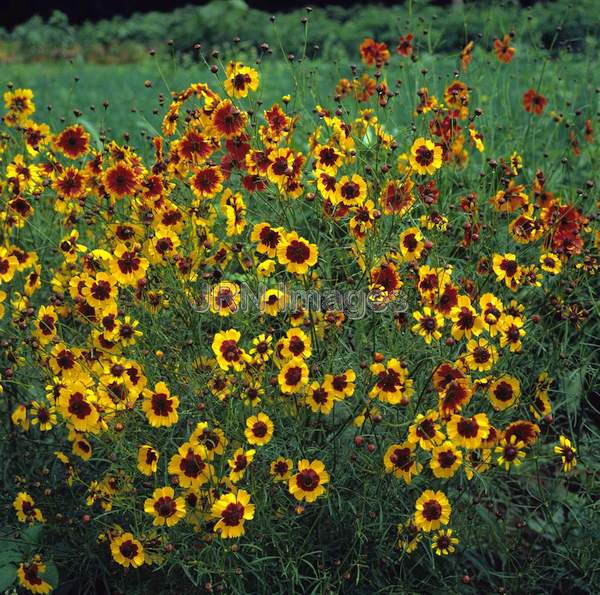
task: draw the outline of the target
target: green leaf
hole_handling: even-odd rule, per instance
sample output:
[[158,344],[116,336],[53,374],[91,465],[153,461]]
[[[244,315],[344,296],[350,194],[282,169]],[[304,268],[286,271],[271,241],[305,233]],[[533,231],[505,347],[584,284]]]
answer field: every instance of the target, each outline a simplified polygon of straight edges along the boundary
[[59,575],[58,570],[54,562],[50,561],[46,563],[46,569],[44,573],[44,579],[55,589],[59,586]]
[[29,527],[22,532],[22,537],[25,542],[31,545],[37,545],[39,542],[41,534],[43,528],[41,524],[36,524]]
[[0,567],[0,592],[5,590],[9,588],[14,582],[16,577],[17,567],[11,564]]
[[14,549],[5,549],[0,551],[0,567],[11,563],[18,563],[22,561],[23,557],[22,553]]

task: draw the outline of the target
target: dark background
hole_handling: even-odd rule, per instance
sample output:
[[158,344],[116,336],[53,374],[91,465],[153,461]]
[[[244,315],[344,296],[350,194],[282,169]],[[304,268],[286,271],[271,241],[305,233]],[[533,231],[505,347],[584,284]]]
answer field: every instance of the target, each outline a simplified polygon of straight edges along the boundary
[[[115,15],[128,16],[135,12],[163,11],[167,12],[175,8],[187,5],[201,5],[207,2],[195,0],[45,0],[0,0],[0,27],[10,29],[37,14],[45,18],[49,17],[53,10],[59,10],[68,15],[70,21],[75,25],[87,20],[94,21],[110,18]],[[370,2],[335,0],[314,1],[282,0],[278,1],[260,0],[246,0],[248,5],[254,8],[274,12],[282,12],[308,6],[323,6],[335,4],[343,6],[348,6],[352,4],[366,4]],[[405,2],[398,2],[379,0],[373,4],[388,5],[402,4]],[[431,4],[442,5],[451,4],[451,0],[433,0]]]

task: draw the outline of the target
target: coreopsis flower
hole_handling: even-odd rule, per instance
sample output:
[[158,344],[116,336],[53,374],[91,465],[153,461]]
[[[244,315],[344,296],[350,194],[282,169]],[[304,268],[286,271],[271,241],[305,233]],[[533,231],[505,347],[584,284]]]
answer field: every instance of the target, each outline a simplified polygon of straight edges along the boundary
[[191,189],[195,197],[202,200],[212,198],[223,190],[223,175],[219,167],[207,166],[193,170],[195,171],[189,180]]
[[56,425],[57,421],[56,409],[54,405],[47,405],[34,400],[31,403],[31,423],[34,427],[37,425],[42,432],[50,431],[52,427]]
[[412,380],[408,377],[408,373],[405,366],[396,358],[392,358],[386,364],[380,363],[373,363],[370,368],[371,372],[376,378],[376,382],[369,392],[369,397],[372,398],[378,397],[383,403],[398,404],[408,403],[413,393]]
[[309,336],[304,331],[299,328],[290,328],[281,340],[281,345],[279,352],[280,357],[286,360],[294,358],[300,358],[307,359],[311,357],[312,353],[312,342]]
[[521,390],[519,380],[511,375],[505,374],[491,383],[487,389],[487,393],[494,408],[499,411],[504,410],[514,405],[519,398]]
[[504,347],[508,346],[511,352],[520,352],[522,349],[522,338],[527,334],[523,327],[524,323],[523,319],[520,316],[506,315],[502,317],[502,318],[498,327],[500,334],[500,346]]
[[118,243],[113,252],[113,257],[110,263],[110,271],[114,280],[121,285],[129,286],[136,285],[139,281],[145,277],[149,264],[148,260],[141,255],[141,247],[138,245],[128,246],[124,243]]
[[274,424],[267,414],[260,412],[258,414],[250,417],[246,421],[246,427],[244,434],[248,443],[252,445],[263,446],[269,443],[273,435],[274,429]]
[[117,299],[118,291],[118,287],[113,281],[112,277],[106,273],[102,272],[98,272],[95,277],[87,277],[80,289],[80,293],[93,308],[98,308],[102,310]]
[[451,512],[451,506],[445,494],[440,491],[425,490],[417,500],[415,506],[416,510],[415,515],[415,524],[418,529],[427,532],[433,531],[449,523]]
[[435,477],[440,478],[451,478],[462,464],[462,452],[454,446],[453,442],[446,440],[443,444],[434,447],[431,451],[431,455],[430,466]]
[[356,206],[362,204],[365,200],[367,196],[367,185],[364,179],[359,174],[354,174],[351,176],[343,176],[338,182],[336,188],[336,193],[334,201],[333,201],[335,205],[340,204],[347,206]]
[[494,50],[496,54],[497,59],[501,62],[506,63],[510,63],[514,56],[516,52],[515,48],[511,46],[512,38],[511,36],[507,34],[501,40],[497,38],[494,41]]
[[46,570],[46,566],[42,561],[41,556],[36,554],[29,562],[21,562],[17,570],[17,576],[19,585],[32,593],[41,594],[48,594],[55,588],[48,582],[42,578]]
[[375,65],[377,68],[381,68],[390,58],[390,53],[388,47],[385,43],[379,43],[370,38],[365,38],[359,48],[360,53],[362,60],[367,66],[371,66]]
[[143,396],[142,408],[149,422],[152,427],[168,427],[174,425],[179,419],[178,413],[179,397],[171,395],[169,388],[163,381],[156,383],[154,390],[144,389]]
[[470,298],[467,296],[459,296],[457,304],[450,310],[450,318],[453,323],[451,333],[453,338],[458,341],[464,337],[470,339],[474,336],[480,335],[484,328],[483,320],[478,315],[475,309],[472,307]]
[[493,270],[499,282],[503,281],[507,287],[514,291],[518,288],[521,274],[521,268],[518,263],[515,254],[507,253],[503,255],[499,254],[494,254],[493,259]]
[[326,490],[324,484],[329,483],[330,477],[323,463],[317,459],[311,461],[303,459],[298,462],[297,473],[288,479],[288,491],[299,501],[313,502],[319,497],[324,494]]
[[486,414],[480,413],[468,418],[456,414],[452,415],[446,426],[449,439],[456,445],[469,449],[477,449],[488,436],[490,432],[490,425]]
[[526,91],[523,97],[523,105],[526,112],[534,114],[540,116],[544,110],[544,109],[547,104],[547,100],[544,96],[540,94],[534,89],[531,88],[527,91]]
[[278,381],[280,390],[285,394],[293,394],[302,391],[308,383],[309,377],[309,370],[303,358],[295,357],[286,362],[282,367],[278,375]]
[[144,511],[154,517],[153,521],[153,525],[158,526],[165,525],[169,527],[173,526],[186,516],[186,507],[184,497],[176,497],[172,487],[169,486],[155,489],[151,497],[147,498],[144,503]]
[[206,450],[206,455],[207,460],[213,460],[216,455],[223,455],[228,442],[222,429],[217,427],[213,428],[210,428],[208,422],[198,422],[195,429],[188,439],[191,444],[201,444]]
[[572,445],[571,441],[562,434],[559,438],[559,445],[554,447],[554,453],[561,457],[563,471],[566,473],[572,470],[577,465],[576,450]]
[[35,112],[35,105],[33,101],[33,93],[31,89],[25,89],[20,88],[7,91],[3,94],[4,103],[6,110],[16,115],[16,122],[22,122]]
[[399,245],[401,253],[404,259],[408,261],[415,261],[419,259],[425,249],[426,243],[420,229],[416,227],[411,227],[402,232],[399,237]]
[[280,456],[271,463],[270,468],[270,473],[275,481],[278,482],[288,481],[291,476],[293,468],[293,463],[291,459]]
[[249,354],[254,362],[262,363],[266,363],[270,358],[273,353],[272,342],[272,336],[263,333],[259,335],[252,340],[252,346],[249,351]]
[[386,473],[393,473],[394,477],[404,479],[406,484],[410,484],[414,475],[418,475],[422,467],[415,458],[415,445],[409,442],[399,444],[392,444],[387,450],[384,456],[384,465]]
[[439,413],[434,410],[430,410],[424,414],[420,413],[416,416],[414,421],[409,427],[407,441],[412,444],[417,444],[424,450],[428,451],[443,441],[445,437],[440,428],[440,424],[436,422],[439,418]]
[[244,130],[246,126],[248,117],[247,113],[240,110],[229,100],[225,99],[217,104],[211,115],[212,123],[217,132],[227,138],[231,138],[239,136]]
[[455,544],[458,544],[459,540],[453,536],[453,529],[444,529],[437,532],[432,538],[432,548],[436,555],[447,555],[455,552]]
[[94,402],[95,396],[88,382],[84,379],[79,379],[61,388],[56,403],[57,409],[66,420],[71,423],[75,430],[82,432],[92,432],[96,431],[99,420],[99,412]]
[[346,371],[338,374],[327,374],[324,379],[323,386],[326,390],[330,391],[335,399],[344,399],[350,397],[354,394],[356,377],[356,373],[351,369],[347,369]]
[[403,523],[397,524],[397,547],[405,553],[409,554],[413,552],[423,537],[423,533],[421,531],[416,525],[413,516]]
[[214,527],[214,532],[219,533],[222,538],[232,538],[241,536],[245,534],[244,521],[254,519],[255,510],[255,506],[250,503],[250,494],[244,490],[239,490],[221,496],[213,505],[211,509],[211,517],[218,520]]
[[499,446],[494,449],[497,455],[497,461],[499,466],[503,466],[508,471],[511,466],[519,466],[524,458],[526,453],[523,449],[526,445],[521,441],[519,441],[515,435],[512,435],[508,438],[503,438]]
[[153,446],[146,444],[140,446],[138,450],[137,465],[138,470],[143,474],[147,476],[150,476],[156,473],[160,454]]
[[249,91],[254,91],[258,90],[259,80],[258,72],[254,69],[235,62],[230,62],[225,69],[226,77],[224,84],[225,89],[228,95],[232,97],[239,98],[246,97]]
[[81,125],[75,125],[64,129],[61,133],[56,136],[54,142],[55,147],[64,155],[71,159],[76,159],[86,154],[89,148],[89,135]]
[[379,197],[379,201],[381,206],[382,212],[387,215],[394,214],[401,216],[405,214],[411,209],[415,202],[415,197],[413,193],[414,183],[409,177],[402,181],[396,180],[389,180],[383,188]]
[[413,39],[413,36],[410,32],[406,35],[401,35],[399,39],[398,45],[396,47],[396,52],[400,55],[404,57],[409,57],[413,52],[413,47],[412,43]]
[[553,275],[558,275],[561,271],[562,265],[561,261],[557,255],[551,252],[546,252],[541,254],[539,260],[542,270],[547,272]]
[[474,45],[474,43],[471,39],[461,51],[461,66],[463,71],[467,71],[468,67],[472,60],[472,56]]
[[498,327],[504,311],[504,307],[501,301],[491,293],[486,293],[480,297],[479,303],[481,310],[481,317],[483,322],[484,328],[491,337],[494,337],[498,332]]
[[126,568],[131,566],[135,568],[139,567],[144,564],[145,559],[143,546],[141,542],[134,537],[132,533],[126,532],[112,539],[110,546],[112,557],[117,563]]
[[286,293],[278,289],[274,288],[272,289],[267,289],[261,298],[259,305],[260,311],[271,316],[277,316],[280,312],[284,310],[287,304],[287,300]]
[[277,248],[285,232],[281,227],[273,227],[268,223],[265,222],[254,225],[250,238],[251,241],[257,243],[256,251],[269,257],[270,258],[274,258],[277,253]]
[[422,312],[417,311],[413,313],[413,316],[417,322],[412,327],[413,332],[422,336],[428,346],[433,340],[439,340],[442,335],[441,330],[445,323],[443,316],[437,312],[428,307],[424,307]]
[[252,463],[256,451],[252,449],[246,451],[242,448],[238,448],[233,454],[231,459],[228,460],[228,465],[230,469],[229,480],[233,483],[240,481],[244,476],[245,472],[250,464]]
[[241,371],[250,358],[241,348],[238,343],[241,336],[240,332],[234,329],[229,329],[228,331],[216,333],[212,345],[212,350],[215,355],[217,362],[221,369],[226,371],[230,369],[237,371]]
[[313,412],[326,415],[330,413],[335,403],[336,399],[335,394],[327,384],[314,381],[309,386],[305,396],[305,402]]
[[45,519],[40,509],[36,507],[33,498],[25,492],[19,492],[13,501],[13,505],[19,522],[32,524],[36,522],[44,523]]
[[410,152],[410,164],[413,170],[420,175],[431,175],[436,171],[442,167],[442,151],[441,147],[435,144],[430,140],[422,138],[417,138],[412,145]]
[[278,243],[276,252],[279,263],[285,265],[289,272],[301,275],[305,274],[309,268],[313,266],[317,263],[318,255],[318,249],[317,245],[311,243],[306,240],[293,231],[284,235]]
[[467,344],[467,353],[465,356],[465,362],[470,369],[482,372],[489,370],[493,367],[498,360],[498,353],[496,347],[484,338],[480,337],[479,338],[469,340]]
[[0,249],[0,282],[7,283],[11,281],[15,274],[18,268],[19,263],[17,259],[14,255],[10,254],[6,247],[1,246]]
[[220,316],[225,317],[238,313],[241,297],[240,286],[236,283],[227,281],[223,281],[210,287],[208,291],[208,300],[209,308],[211,312]]
[[169,473],[178,477],[180,487],[197,489],[208,482],[215,477],[214,467],[208,462],[209,458],[208,452],[205,446],[197,442],[190,441],[183,444],[179,447],[177,453],[173,455],[169,462],[168,469]]

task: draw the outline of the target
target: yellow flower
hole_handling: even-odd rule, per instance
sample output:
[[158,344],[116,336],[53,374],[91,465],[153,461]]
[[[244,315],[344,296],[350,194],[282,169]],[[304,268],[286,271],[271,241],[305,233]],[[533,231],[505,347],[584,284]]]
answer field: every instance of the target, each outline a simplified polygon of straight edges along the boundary
[[447,440],[443,444],[432,449],[431,456],[430,466],[435,477],[440,478],[449,478],[453,476],[462,463],[462,452],[455,447],[452,442]]
[[245,435],[249,444],[261,446],[266,445],[271,440],[274,429],[274,425],[270,418],[265,413],[259,412],[257,415],[249,417],[246,421]]
[[418,174],[425,175],[430,175],[442,167],[442,148],[431,141],[423,138],[417,138],[411,147],[409,160],[411,166]]
[[186,512],[185,501],[183,497],[174,498],[174,489],[168,486],[162,488],[158,488],[154,490],[152,497],[146,499],[144,505],[144,511],[154,517],[153,524],[158,526],[165,525],[170,527],[178,523],[181,519],[185,517]]
[[137,467],[141,473],[147,476],[151,476],[154,473],[156,473],[159,456],[159,452],[155,448],[146,444],[139,447],[138,452],[138,460]]
[[244,370],[245,364],[252,359],[239,347],[238,342],[241,336],[240,332],[234,329],[229,329],[228,331],[216,333],[212,345],[212,350],[216,357],[218,365],[224,370],[228,370],[232,368],[236,371]]
[[49,593],[53,590],[53,586],[41,577],[46,571],[46,566],[42,562],[40,555],[34,555],[31,561],[27,563],[20,563],[17,572],[17,576],[20,586],[26,589],[30,592],[38,594],[45,594]]
[[293,464],[292,460],[284,457],[279,457],[271,463],[270,468],[270,472],[273,477],[275,481],[279,482],[286,481],[291,477],[291,473],[293,468]]
[[231,62],[226,66],[226,78],[224,82],[225,89],[228,95],[235,98],[247,97],[249,91],[257,91],[259,84],[259,76],[257,70],[244,66],[241,63]]
[[178,414],[177,409],[179,405],[179,400],[177,396],[172,396],[168,387],[164,382],[160,382],[155,385],[154,391],[147,389],[144,390],[143,395],[144,399],[142,404],[142,408],[146,415],[149,422],[152,427],[168,427],[174,425],[178,420]]
[[13,506],[16,512],[19,522],[32,524],[36,522],[44,523],[45,519],[40,509],[35,507],[35,503],[32,497],[25,492],[19,492],[13,502]]
[[301,275],[306,273],[308,269],[316,264],[318,259],[318,247],[314,244],[310,243],[295,232],[290,232],[281,239],[277,247],[277,256],[280,263],[285,265],[289,272]]
[[136,568],[144,564],[144,549],[141,543],[131,533],[127,532],[113,539],[110,546],[113,559],[119,564],[127,568],[131,566]]
[[451,506],[445,494],[440,491],[425,490],[417,500],[415,506],[416,510],[415,515],[415,524],[421,530],[428,532],[438,529],[443,525],[448,525],[451,513]]
[[450,439],[455,445],[461,446],[470,449],[477,449],[488,436],[490,432],[490,423],[485,413],[480,413],[468,418],[454,413],[447,424],[447,432]]
[[452,536],[454,530],[450,529],[444,529],[437,532],[432,539],[432,548],[437,555],[447,555],[455,552],[455,545],[458,544],[459,540]]
[[330,479],[324,465],[320,460],[316,459],[310,462],[306,459],[303,459],[298,462],[298,472],[288,480],[288,484],[289,492],[299,501],[314,502],[317,498],[325,493],[325,489],[324,484],[328,483]]
[[285,363],[278,374],[278,381],[280,389],[284,394],[296,393],[300,392],[308,383],[309,375],[308,367],[302,358],[298,358],[294,357]]
[[572,445],[571,441],[562,434],[559,438],[559,445],[554,447],[554,453],[560,455],[563,467],[565,473],[570,471],[577,465],[576,450]]
[[510,375],[506,374],[492,382],[488,389],[488,395],[492,404],[496,410],[501,411],[506,409],[514,405],[520,395],[520,384],[517,378]]
[[254,518],[255,510],[255,506],[250,503],[250,496],[248,492],[244,490],[239,490],[235,493],[229,493],[222,496],[214,503],[211,509],[211,517],[218,520],[214,527],[214,532],[219,533],[222,538],[232,538],[241,536],[245,533],[244,522]]
[[431,344],[432,340],[438,340],[443,336],[439,329],[442,329],[445,323],[444,318],[440,313],[426,306],[421,313],[417,311],[413,313],[413,317],[418,322],[411,327],[413,332],[422,336],[427,344]]
[[512,434],[509,440],[505,438],[501,441],[500,445],[494,449],[498,456],[497,461],[499,466],[503,466],[508,471],[512,465],[519,466],[524,458],[526,453],[523,449],[525,446],[524,442],[517,439],[516,435]]
[[384,456],[384,465],[386,473],[393,473],[395,477],[404,479],[405,483],[410,484],[414,475],[418,475],[421,469],[421,465],[417,461],[414,455],[415,448],[414,444],[408,442],[400,444],[392,444],[387,450]]

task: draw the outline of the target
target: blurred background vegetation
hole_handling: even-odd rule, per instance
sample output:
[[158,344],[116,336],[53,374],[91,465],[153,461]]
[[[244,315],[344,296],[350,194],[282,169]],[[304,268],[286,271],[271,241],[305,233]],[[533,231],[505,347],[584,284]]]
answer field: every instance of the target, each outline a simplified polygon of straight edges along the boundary
[[[596,48],[600,33],[599,5],[597,0],[539,2],[524,8],[517,1],[495,2],[467,2],[441,7],[424,0],[384,7],[376,5],[334,6],[313,9],[307,31],[300,21],[306,14],[304,9],[276,14],[277,38],[285,40],[286,51],[301,52],[306,45],[309,54],[316,53],[325,60],[342,59],[356,56],[356,40],[369,36],[395,46],[399,36],[410,29],[413,34],[427,38],[430,52],[458,52],[469,39],[480,40],[489,47],[495,37],[514,28],[519,30],[518,41],[535,47],[580,52]],[[183,61],[199,61],[201,52],[193,46],[201,43],[203,52],[226,51],[233,45],[252,54],[264,42],[276,42],[271,14],[251,7],[242,0],[214,0],[201,6],[188,6],[168,12],[151,12],[74,25],[64,13],[55,11],[47,20],[37,15],[10,30],[0,28],[0,64],[69,59],[95,63],[131,63],[147,60],[149,49],[169,43],[174,54]]]

